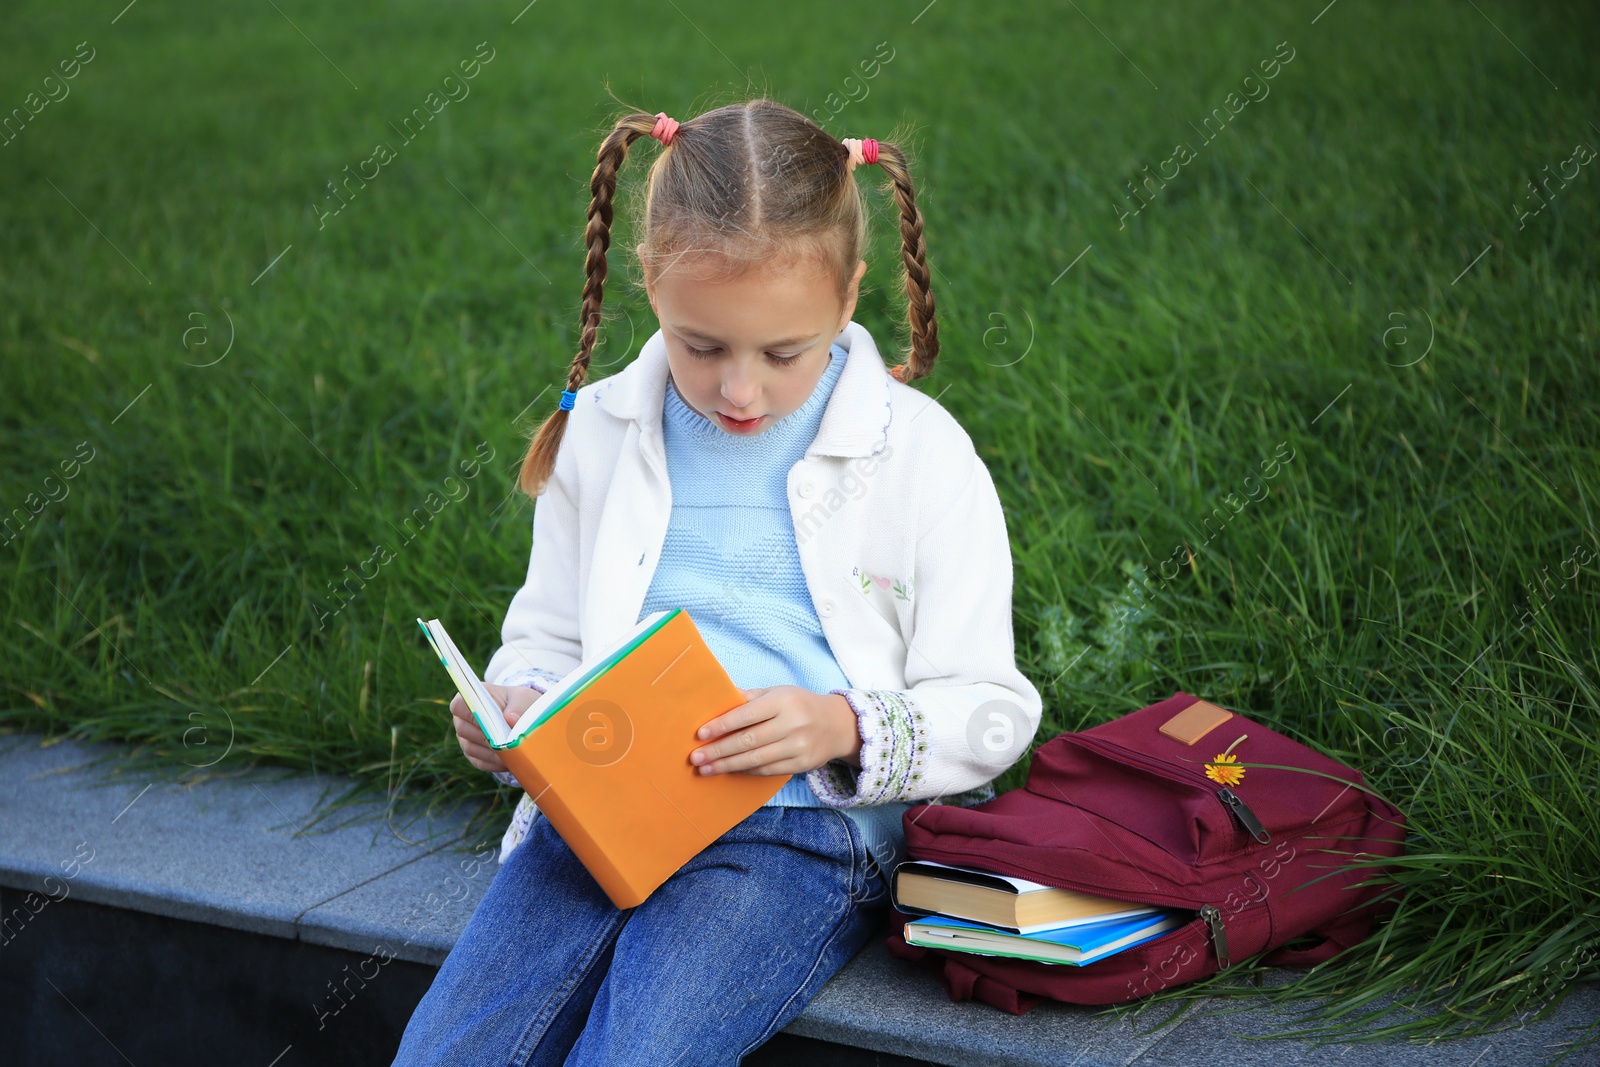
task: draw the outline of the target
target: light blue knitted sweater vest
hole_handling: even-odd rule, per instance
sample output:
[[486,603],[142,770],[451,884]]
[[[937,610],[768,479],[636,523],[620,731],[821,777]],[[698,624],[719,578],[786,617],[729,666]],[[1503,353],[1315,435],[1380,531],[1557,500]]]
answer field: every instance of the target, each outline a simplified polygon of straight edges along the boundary
[[[677,607],[685,609],[735,684],[744,689],[793,684],[817,693],[850,687],[826,640],[800,565],[787,493],[787,474],[814,440],[827,402],[847,360],[847,350],[836,344],[830,349],[830,362],[813,393],[800,408],[755,436],[732,435],[690,407],[667,380],[662,425],[673,504],[661,555],[639,616]],[[901,816],[906,802],[839,809],[857,824],[871,854],[887,872],[905,855]],[[767,805],[823,807],[803,774],[794,774]]]

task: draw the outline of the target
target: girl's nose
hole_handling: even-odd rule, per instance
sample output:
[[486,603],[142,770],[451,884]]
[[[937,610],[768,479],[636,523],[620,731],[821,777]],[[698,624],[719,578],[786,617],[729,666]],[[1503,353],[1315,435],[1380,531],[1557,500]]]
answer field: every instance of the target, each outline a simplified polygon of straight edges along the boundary
[[729,406],[737,410],[748,407],[758,399],[760,390],[758,384],[751,375],[731,375],[723,380],[721,391]]

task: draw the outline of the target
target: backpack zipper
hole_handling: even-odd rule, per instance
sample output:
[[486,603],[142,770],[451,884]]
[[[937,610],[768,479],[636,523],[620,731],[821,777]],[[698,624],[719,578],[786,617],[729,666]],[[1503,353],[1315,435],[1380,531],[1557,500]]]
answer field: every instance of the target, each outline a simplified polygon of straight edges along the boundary
[[1216,790],[1216,794],[1233,812],[1240,822],[1256,841],[1263,844],[1271,842],[1270,835],[1244,801],[1227,786]]
[[1212,936],[1219,963],[1219,970],[1229,967],[1229,951],[1220,909],[1210,903],[1199,908],[1199,914],[1206,921]]

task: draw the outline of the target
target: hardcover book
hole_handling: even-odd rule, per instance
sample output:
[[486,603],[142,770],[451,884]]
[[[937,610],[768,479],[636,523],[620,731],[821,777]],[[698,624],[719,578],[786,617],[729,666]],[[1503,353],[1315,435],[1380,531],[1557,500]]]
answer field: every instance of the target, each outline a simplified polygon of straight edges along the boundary
[[438,620],[418,621],[491,746],[618,909],[634,908],[692,858],[778,793],[789,776],[731,773],[704,775],[688,760],[692,751],[706,744],[695,733],[711,719],[746,702],[685,611],[676,609],[651,613],[611,646],[597,651],[539,698],[512,727]]

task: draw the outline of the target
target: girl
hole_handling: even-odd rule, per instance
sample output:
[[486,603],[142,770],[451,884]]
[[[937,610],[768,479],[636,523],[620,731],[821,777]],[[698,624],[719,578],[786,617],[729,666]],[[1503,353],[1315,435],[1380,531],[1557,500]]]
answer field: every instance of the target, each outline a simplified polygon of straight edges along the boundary
[[[906,383],[930,373],[938,348],[921,218],[904,154],[895,144],[835,139],[805,115],[761,98],[677,122],[662,114],[628,113],[603,141],[591,184],[581,342],[560,402],[529,445],[518,484],[537,501],[528,579],[512,599],[498,649],[483,674],[512,724],[553,683],[654,610],[685,608],[748,702],[708,721],[690,744],[693,772],[787,776],[774,799],[704,849],[635,909],[617,910],[524,793],[492,883],[407,1026],[396,1063],[731,1066],[786,1026],[879,928],[889,905],[889,872],[904,850],[901,814],[914,802],[976,803],[994,796],[991,781],[1028,750],[1043,709],[1039,693],[1014,663],[1011,556],[999,497],[969,437],[941,406]],[[638,255],[658,329],[629,366],[600,382],[584,385],[599,326],[618,170],[636,139],[649,135],[665,146],[649,172]],[[871,336],[852,319],[866,262],[866,199],[852,172],[859,163],[882,165],[899,210],[912,345],[906,362],[888,370]],[[451,705],[466,759],[515,785],[457,697]]]

